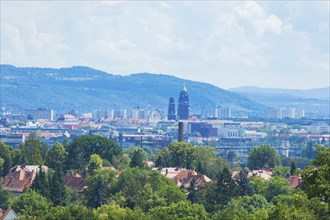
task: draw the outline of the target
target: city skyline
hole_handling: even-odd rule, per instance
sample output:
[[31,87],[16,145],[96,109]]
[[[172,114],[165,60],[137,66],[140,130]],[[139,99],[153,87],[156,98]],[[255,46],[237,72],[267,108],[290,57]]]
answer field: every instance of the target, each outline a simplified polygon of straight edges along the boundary
[[128,74],[140,72],[162,73],[196,81],[208,82],[225,89],[242,86],[254,86],[274,88],[309,89],[329,86],[329,1],[307,2],[256,2],[252,1],[242,2],[137,2],[35,2],[1,1],[1,63],[18,66],[65,67],[80,65],[88,66],[114,74]]

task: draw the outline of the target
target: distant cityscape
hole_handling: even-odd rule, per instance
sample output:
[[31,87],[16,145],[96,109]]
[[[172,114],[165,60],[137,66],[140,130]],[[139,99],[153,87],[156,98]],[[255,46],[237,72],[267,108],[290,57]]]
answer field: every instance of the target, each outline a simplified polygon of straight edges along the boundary
[[277,140],[270,143],[281,154],[287,157],[300,156],[302,148],[296,142],[293,137],[299,138],[307,143],[329,144],[330,136],[330,129],[329,120],[325,119],[306,119],[304,109],[290,108],[269,108],[266,113],[266,117],[252,120],[248,118],[236,118],[232,116],[230,107],[220,106],[213,108],[202,108],[200,113],[196,114],[190,112],[189,94],[184,84],[178,96],[177,109],[174,97],[169,97],[168,110],[154,108],[144,109],[137,107],[130,109],[99,109],[89,113],[79,113],[75,110],[70,110],[67,114],[57,115],[54,110],[42,108],[32,109],[26,109],[22,114],[12,114],[4,108],[1,109],[1,115],[0,140],[6,144],[19,148],[20,143],[31,137],[37,137],[50,146],[56,142],[63,143],[64,139],[73,140],[73,138],[85,134],[97,134],[114,140],[124,148],[135,146],[147,147],[153,150],[161,149],[178,139],[178,121],[183,122],[184,141],[197,145],[207,145],[215,147],[219,155],[230,151],[234,151],[243,156],[248,154],[251,149],[260,143],[271,141],[269,137],[276,135]]

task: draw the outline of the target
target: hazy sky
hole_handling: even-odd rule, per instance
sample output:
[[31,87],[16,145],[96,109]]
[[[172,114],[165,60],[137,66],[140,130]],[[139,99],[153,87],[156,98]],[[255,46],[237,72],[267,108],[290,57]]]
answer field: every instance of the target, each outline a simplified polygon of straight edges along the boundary
[[47,2],[37,1],[1,1],[1,63],[19,66],[52,67],[67,67],[79,65],[87,66],[115,74],[125,74],[141,72],[162,73],[198,81],[209,82],[223,88],[243,86],[252,86],[286,88],[312,88],[329,86],[329,1],[264,1],[256,2],[252,1],[174,2],[107,2],[77,1],[67,2],[61,1]]

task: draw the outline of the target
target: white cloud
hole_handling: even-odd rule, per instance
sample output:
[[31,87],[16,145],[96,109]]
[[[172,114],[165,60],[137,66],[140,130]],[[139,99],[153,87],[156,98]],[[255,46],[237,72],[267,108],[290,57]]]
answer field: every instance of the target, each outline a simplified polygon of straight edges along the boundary
[[329,7],[329,3],[316,5],[306,2],[289,2],[284,4],[275,2],[222,2],[119,2],[115,1],[95,2],[1,2],[1,62],[21,66],[64,67],[62,66],[86,65],[113,73],[154,72],[172,74],[189,79],[206,81],[225,88],[243,85],[254,85],[276,87],[323,87],[329,74],[329,13],[323,6]]

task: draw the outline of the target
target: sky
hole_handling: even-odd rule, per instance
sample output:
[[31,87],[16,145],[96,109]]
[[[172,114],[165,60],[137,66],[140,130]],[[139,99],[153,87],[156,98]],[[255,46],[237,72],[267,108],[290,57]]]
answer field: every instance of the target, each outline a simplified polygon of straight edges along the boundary
[[196,81],[208,82],[225,89],[243,86],[255,86],[269,88],[280,88],[303,89],[325,87],[330,85],[329,54],[329,1],[176,1],[144,1],[132,2],[100,1],[1,1],[1,64],[9,64],[22,67],[55,67],[87,66],[114,74],[124,75],[141,72],[162,73]]

